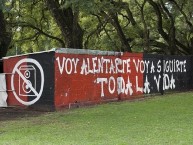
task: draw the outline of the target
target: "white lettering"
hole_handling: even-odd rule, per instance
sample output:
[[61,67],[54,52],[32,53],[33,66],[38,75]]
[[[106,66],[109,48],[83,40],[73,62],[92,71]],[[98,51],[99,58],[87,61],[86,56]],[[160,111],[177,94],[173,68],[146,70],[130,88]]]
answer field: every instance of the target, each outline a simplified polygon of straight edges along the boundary
[[[116,86],[114,77],[111,76],[109,79],[108,88],[109,88],[109,92],[112,94],[115,92],[115,86]],[[111,89],[111,86],[113,86],[113,89]],[[112,83],[111,82],[112,82]],[[112,84],[112,85],[111,85]]]
[[139,84],[138,77],[137,75],[136,77],[136,91],[139,92],[143,92],[143,88],[141,87],[139,87],[139,86],[138,82]]
[[107,78],[97,78],[96,82],[97,84],[100,83],[101,85],[101,97],[104,97],[104,83],[107,84]]
[[159,75],[157,80],[156,76],[154,76],[154,79],[156,82],[158,92],[159,90],[160,83],[161,75]]
[[72,72],[72,62],[70,58],[67,58],[66,61],[65,65],[65,69],[67,74],[71,74]]
[[64,67],[65,59],[67,58],[63,57],[62,64],[61,66],[60,62],[60,58],[58,57],[55,59],[57,60],[60,73],[61,74],[63,74]]
[[148,79],[146,75],[146,80],[144,84],[145,88],[144,86],[144,93],[148,93],[149,95],[150,91],[150,87],[149,89],[150,83],[149,84]]

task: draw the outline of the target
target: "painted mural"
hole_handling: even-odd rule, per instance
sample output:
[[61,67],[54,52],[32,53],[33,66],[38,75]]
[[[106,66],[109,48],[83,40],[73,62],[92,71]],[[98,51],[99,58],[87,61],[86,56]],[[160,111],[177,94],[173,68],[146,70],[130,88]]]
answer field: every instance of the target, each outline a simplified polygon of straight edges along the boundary
[[[114,99],[131,99],[135,98],[140,97],[144,94],[163,93],[167,91],[178,90],[181,88],[187,88],[190,78],[191,80],[190,70],[190,66],[191,62],[190,57],[171,57],[173,56],[167,57],[159,55],[154,55],[134,54],[126,53],[118,55],[82,55],[74,54],[56,53],[55,56],[56,60],[55,65],[55,87],[56,101],[56,106],[61,104],[61,102],[65,103],[82,102],[97,102]],[[184,82],[179,83],[180,80]]]
[[40,106],[54,106],[53,98],[54,96],[53,92],[54,88],[54,67],[53,54],[55,54],[50,52],[48,53],[32,54],[28,55],[12,57],[8,58],[4,58],[4,72],[8,74],[6,78],[7,86],[7,90],[13,90],[8,92],[8,101],[7,101],[9,106],[35,106],[33,107]]
[[4,72],[13,74],[7,77],[7,88],[14,91],[8,93],[8,105],[39,106],[51,106],[56,108],[75,103],[99,103],[105,101],[127,99],[133,99],[141,97],[145,94],[160,93],[162,94],[167,91],[178,90],[187,90],[192,88],[192,81],[193,76],[191,71],[192,57],[190,56],[173,56],[151,55],[139,53],[112,53],[110,54],[97,51],[93,54],[88,53],[84,53],[79,50],[80,53],[76,53],[70,52],[66,53],[53,51],[8,58],[4,59]]

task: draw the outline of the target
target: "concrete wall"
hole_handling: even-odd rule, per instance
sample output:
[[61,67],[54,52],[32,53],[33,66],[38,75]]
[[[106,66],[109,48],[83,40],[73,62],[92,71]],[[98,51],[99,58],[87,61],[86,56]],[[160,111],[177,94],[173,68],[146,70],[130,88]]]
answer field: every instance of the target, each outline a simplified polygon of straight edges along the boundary
[[126,53],[92,50],[62,49],[57,49],[53,51],[6,58],[3,59],[4,72],[13,74],[11,75],[7,75],[7,88],[10,90],[14,90],[8,93],[8,105],[12,106],[17,105],[22,106],[43,107],[58,108],[72,105],[90,103],[98,103],[106,101],[115,100],[133,99],[144,96],[142,94],[162,93],[173,90],[178,91],[182,91],[192,89],[193,80],[192,79],[192,56],[173,56],[151,55],[139,53],[138,54],[132,53]]

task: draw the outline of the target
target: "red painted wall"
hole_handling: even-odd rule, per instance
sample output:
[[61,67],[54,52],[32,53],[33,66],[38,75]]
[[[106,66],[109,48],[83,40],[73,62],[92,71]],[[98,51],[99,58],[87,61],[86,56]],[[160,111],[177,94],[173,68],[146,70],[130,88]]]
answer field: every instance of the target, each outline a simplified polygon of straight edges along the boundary
[[[3,59],[4,72],[6,73],[7,89],[12,91],[8,91],[8,105],[11,106],[20,105],[18,106],[31,105],[35,108],[39,107],[49,107],[54,108],[64,107],[74,103],[93,104],[113,100],[133,99],[142,96],[142,94],[161,93],[164,91],[164,86],[169,90],[179,90],[183,88],[189,89],[192,88],[192,73],[191,69],[192,63],[192,57],[172,56],[163,58],[163,56],[138,53],[126,53],[86,50],[64,49],[59,49],[55,51],[46,52],[6,58]],[[30,71],[31,75],[28,78],[25,74],[25,68]],[[169,66],[164,63],[167,62],[173,62],[173,65]],[[168,71],[164,72],[164,66],[167,67]],[[164,73],[168,77],[163,77]],[[10,74],[14,72],[14,76]],[[20,100],[18,102],[17,95]]]
[[49,52],[45,52],[34,54],[30,54],[22,56],[18,56],[5,58],[3,60],[4,72],[6,73],[7,89],[13,91],[8,91],[8,105],[11,106],[30,106],[33,108],[45,108],[52,109],[55,107],[54,104],[54,71],[55,73],[54,66],[54,58],[55,52],[53,51],[47,51]]
[[[23,84],[22,78],[21,80],[17,72],[14,73],[13,70],[17,62],[22,59],[26,58],[26,56],[22,56],[18,57],[14,57],[7,59],[3,59],[4,72],[6,73],[6,80],[7,86],[7,90],[13,90],[11,91],[6,92],[8,93],[8,98],[7,102],[9,106],[25,106],[21,104],[16,98],[13,93],[15,90],[15,92],[22,100],[27,101],[27,96],[23,95],[24,96],[19,96],[19,94],[24,94],[26,93],[22,91],[19,87],[20,84]],[[11,86],[11,82],[13,78],[13,83],[14,91],[13,88]],[[24,63],[21,65],[25,65],[28,63]],[[20,66],[18,66],[18,71],[20,68]],[[12,74],[13,73],[15,74]]]
[[98,103],[104,101],[118,99],[131,99],[138,95],[143,94],[143,91],[139,91],[142,86],[143,88],[143,73],[137,72],[135,64],[142,59],[143,54],[134,54],[126,53],[123,55],[114,56],[116,55],[102,55],[80,54],[74,54],[56,53],[55,56],[55,106],[58,107],[67,105],[71,103],[81,102],[88,103],[86,102]]
[[129,68],[129,72],[121,73],[121,76],[124,78],[125,82],[125,88],[126,90],[128,82],[128,80],[129,80],[132,86],[131,87],[131,91],[129,90],[127,95],[127,91],[125,90],[125,91],[125,93],[121,93],[120,98],[123,99],[132,99],[138,97],[143,94],[143,89],[142,89],[144,84],[143,77],[143,73],[141,73],[139,69],[140,69],[140,63],[143,59],[143,54],[141,53],[124,53],[121,57],[122,60],[130,60],[129,62],[130,66]]

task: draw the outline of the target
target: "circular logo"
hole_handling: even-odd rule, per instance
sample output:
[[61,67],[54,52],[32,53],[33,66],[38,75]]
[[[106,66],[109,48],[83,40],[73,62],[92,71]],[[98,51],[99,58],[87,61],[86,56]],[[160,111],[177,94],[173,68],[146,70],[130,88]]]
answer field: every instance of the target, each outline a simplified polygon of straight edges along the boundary
[[[33,104],[39,100],[42,94],[44,85],[44,72],[41,65],[40,64],[37,60],[30,58],[25,58],[17,62],[12,72],[13,76],[12,74],[11,81],[11,87],[13,91],[14,89],[13,93],[16,99],[22,104],[27,106]],[[25,97],[33,96],[34,99],[30,100],[31,101],[26,101],[22,99],[21,100],[22,96],[27,96]],[[38,80],[40,88],[41,89],[37,90],[37,72],[39,72],[41,80]],[[19,82],[19,87],[17,88],[15,88],[15,84],[13,83],[17,83]],[[17,80],[18,78],[14,76],[18,75],[19,77],[19,81]],[[31,65],[26,65],[26,63],[30,64]],[[15,91],[16,89],[18,90],[19,88],[19,91]]]

